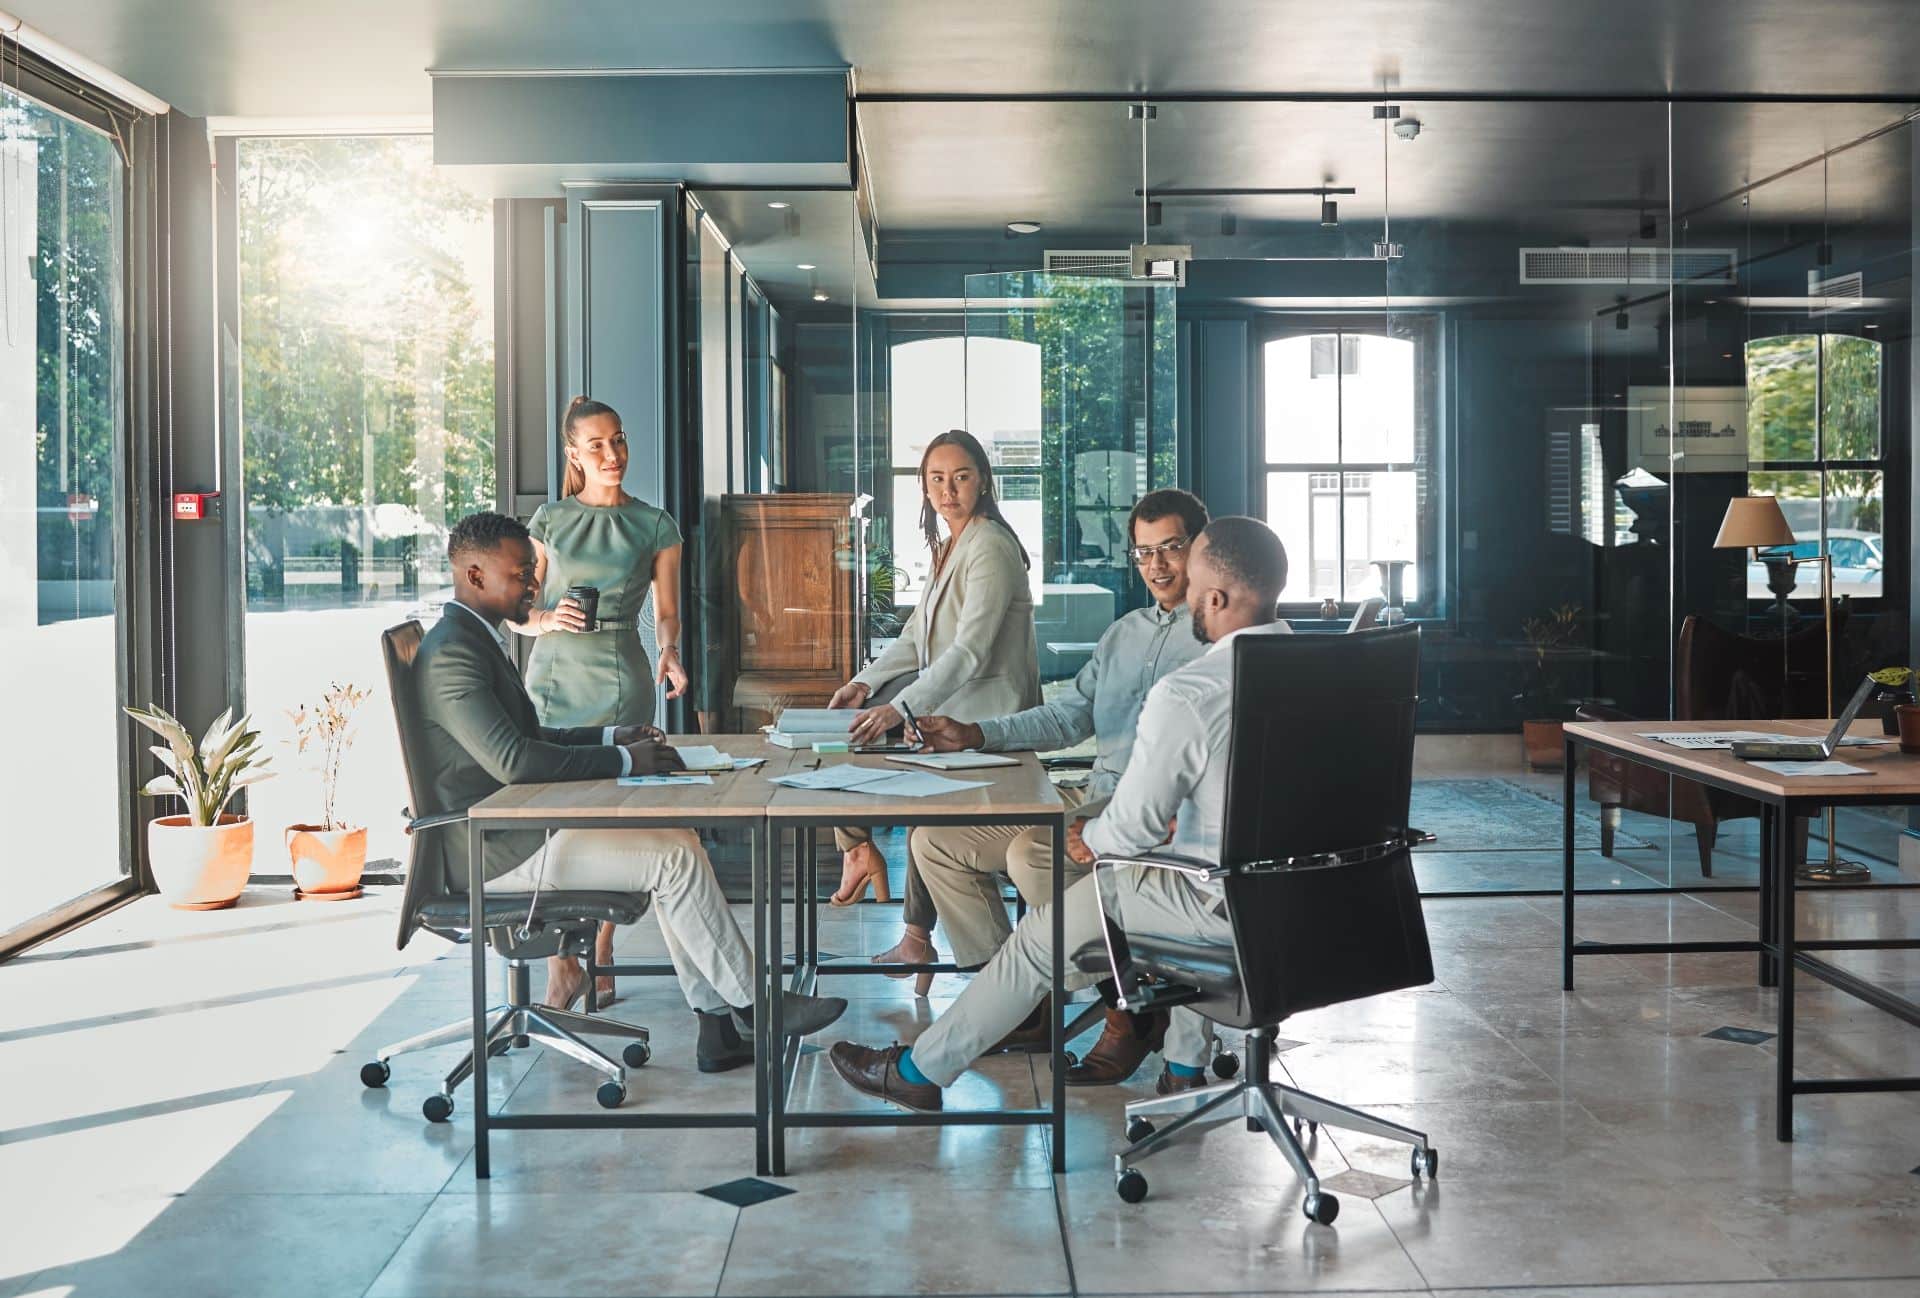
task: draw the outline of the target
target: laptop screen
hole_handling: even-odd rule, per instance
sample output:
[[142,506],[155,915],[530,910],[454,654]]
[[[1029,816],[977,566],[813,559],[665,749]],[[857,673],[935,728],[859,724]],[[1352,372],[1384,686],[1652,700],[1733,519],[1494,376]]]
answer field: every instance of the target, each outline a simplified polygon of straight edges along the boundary
[[1874,683],[1871,678],[1863,678],[1860,685],[1837,720],[1835,726],[1826,739],[1825,746],[1830,753],[1838,747],[1860,711],[1865,701],[1873,689]]

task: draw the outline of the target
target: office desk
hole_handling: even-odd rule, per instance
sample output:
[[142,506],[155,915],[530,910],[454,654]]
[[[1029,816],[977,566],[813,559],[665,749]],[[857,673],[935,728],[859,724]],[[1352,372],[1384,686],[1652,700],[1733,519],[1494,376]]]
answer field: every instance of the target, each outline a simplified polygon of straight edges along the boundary
[[754,949],[767,952],[769,848],[765,827],[768,804],[778,787],[767,782],[803,754],[765,744],[761,736],[670,736],[670,742],[710,744],[733,756],[763,756],[764,762],[753,770],[714,774],[712,784],[671,787],[624,787],[611,780],[508,786],[476,804],[469,810],[471,864],[469,883],[475,938],[472,944],[475,1051],[473,1080],[476,1177],[489,1177],[489,1131],[493,1128],[612,1128],[753,1127],[756,1132],[756,1165],[761,1174],[769,1171],[766,1071],[760,1064],[772,1054],[768,1007],[772,983],[765,957],[756,956],[754,1036],[755,1056],[755,1112],[633,1113],[615,1110],[599,1114],[492,1114],[486,1101],[486,943],[480,921],[483,903],[482,842],[487,831],[524,830],[736,827],[746,830],[750,844],[753,885]]
[[[1920,1026],[1920,1004],[1807,953],[1822,950],[1916,949],[1920,939],[1799,941],[1795,929],[1795,862],[1789,859],[1790,825],[1794,817],[1811,817],[1827,807],[1920,804],[1920,757],[1902,754],[1896,745],[1840,749],[1835,757],[1872,773],[1858,776],[1792,777],[1763,770],[1722,750],[1686,750],[1639,736],[1636,731],[1709,732],[1736,728],[1824,736],[1832,722],[1814,720],[1751,720],[1736,722],[1579,722],[1566,724],[1563,823],[1563,988],[1572,990],[1575,956],[1595,954],[1659,954],[1728,951],[1758,951],[1760,985],[1778,987],[1776,1137],[1791,1141],[1792,1100],[1796,1094],[1920,1090],[1920,1077],[1796,1080],[1793,1075],[1794,983],[1796,972],[1805,972],[1914,1026]],[[1761,805],[1760,938],[1754,942],[1605,943],[1574,940],[1574,830],[1576,751],[1582,744],[1663,772],[1755,799]],[[1881,738],[1878,722],[1857,722],[1850,733]]]
[[[785,1132],[791,1127],[994,1125],[1051,1124],[1054,1172],[1065,1172],[1065,1068],[1063,1064],[1062,1016],[1065,1011],[1063,929],[1065,807],[1035,754],[1019,753],[1019,765],[945,773],[956,779],[987,782],[986,787],[924,798],[905,798],[777,787],[768,809],[768,842],[777,844],[783,829],[795,830],[795,950],[791,985],[795,991],[811,992],[821,974],[872,975],[911,969],[954,970],[951,964],[920,965],[820,964],[817,937],[817,865],[814,839],[819,829],[840,826],[920,826],[956,823],[1051,827],[1053,831],[1053,896],[1050,914],[1053,932],[1052,1094],[1049,1108],[1037,1109],[920,1113],[786,1111],[799,1042],[766,1056],[769,1137],[773,1176],[785,1174]],[[772,869],[772,900],[766,908],[770,930],[765,951],[782,954],[780,870]],[[822,758],[829,763],[850,761],[863,766],[918,770],[869,755]],[[782,1042],[779,1000],[773,999],[772,1041]],[[785,962],[768,962],[774,982]],[[801,770],[813,764],[810,752],[794,767]]]

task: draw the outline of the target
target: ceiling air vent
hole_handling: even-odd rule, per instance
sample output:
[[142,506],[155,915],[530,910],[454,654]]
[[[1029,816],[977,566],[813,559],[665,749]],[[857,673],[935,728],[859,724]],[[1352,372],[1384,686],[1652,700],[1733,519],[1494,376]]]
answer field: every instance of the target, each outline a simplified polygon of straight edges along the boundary
[[1094,276],[1126,279],[1132,275],[1131,252],[1125,248],[1115,250],[1045,250],[1043,268],[1048,273]]
[[1671,249],[1647,246],[1605,247],[1520,248],[1519,253],[1520,283],[1542,285],[1661,285],[1674,281],[1690,284],[1732,284],[1738,281],[1734,249],[1694,248]]
[[1810,316],[1819,316],[1831,313],[1859,310],[1864,306],[1864,276],[1858,271],[1828,278],[1821,278],[1816,270],[1808,273],[1808,312]]

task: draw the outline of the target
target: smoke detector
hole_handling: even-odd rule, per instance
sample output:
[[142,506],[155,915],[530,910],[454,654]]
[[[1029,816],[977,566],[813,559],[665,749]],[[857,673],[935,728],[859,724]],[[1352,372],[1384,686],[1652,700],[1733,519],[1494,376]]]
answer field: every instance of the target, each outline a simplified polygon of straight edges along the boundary
[[1413,140],[1419,135],[1422,128],[1421,122],[1414,118],[1400,118],[1394,122],[1392,129],[1395,135],[1404,140]]

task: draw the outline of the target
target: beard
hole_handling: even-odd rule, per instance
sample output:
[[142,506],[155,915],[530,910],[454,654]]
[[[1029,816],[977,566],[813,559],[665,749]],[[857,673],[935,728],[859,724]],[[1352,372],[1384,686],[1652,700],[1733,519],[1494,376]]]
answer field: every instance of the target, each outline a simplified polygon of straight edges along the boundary
[[1198,607],[1192,607],[1190,611],[1190,629],[1194,638],[1202,644],[1213,644],[1213,638],[1206,624],[1204,611]]

